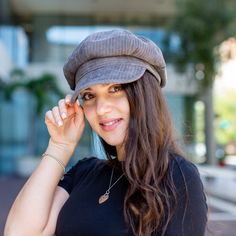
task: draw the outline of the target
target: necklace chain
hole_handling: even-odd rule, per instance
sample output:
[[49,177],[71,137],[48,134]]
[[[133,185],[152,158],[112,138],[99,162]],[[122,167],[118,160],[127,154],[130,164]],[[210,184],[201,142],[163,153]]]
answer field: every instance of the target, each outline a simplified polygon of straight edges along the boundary
[[114,167],[113,167],[110,179],[109,186],[105,193],[106,194],[102,194],[104,195],[100,196],[99,200],[99,204],[101,204],[108,200],[110,191],[113,186],[124,176],[124,173],[111,185],[113,177],[114,169]]
[[109,187],[106,192],[106,193],[110,193],[111,188],[123,177],[124,173],[111,185],[112,179],[113,177],[114,167],[113,167],[111,176],[110,180]]

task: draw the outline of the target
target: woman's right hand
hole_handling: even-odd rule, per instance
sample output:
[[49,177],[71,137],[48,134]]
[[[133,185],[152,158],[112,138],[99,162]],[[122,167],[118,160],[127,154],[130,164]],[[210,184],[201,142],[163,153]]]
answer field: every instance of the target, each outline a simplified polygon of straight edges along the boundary
[[71,104],[70,102],[72,95],[68,94],[64,99],[59,100],[58,105],[54,107],[50,110],[46,112],[45,117],[45,121],[48,131],[50,135],[50,142],[54,144],[58,147],[65,148],[70,148],[75,149],[75,148],[81,137],[85,126],[85,123],[83,110],[79,103],[78,98],[75,103]]

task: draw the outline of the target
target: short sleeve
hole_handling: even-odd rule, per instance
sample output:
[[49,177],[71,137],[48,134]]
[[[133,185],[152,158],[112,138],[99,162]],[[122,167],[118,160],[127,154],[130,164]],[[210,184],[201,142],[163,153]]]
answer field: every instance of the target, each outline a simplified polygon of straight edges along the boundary
[[168,232],[165,236],[173,236],[171,235],[180,236],[189,236],[187,235],[196,236],[204,236],[207,222],[207,217],[208,207],[206,201],[206,197],[204,191],[203,185],[197,167],[192,163],[178,156],[173,166],[173,178],[175,183],[177,194],[177,204],[175,212],[168,228]]
[[66,172],[60,181],[59,180],[58,186],[62,187],[63,188],[70,194],[75,184],[75,179],[77,183],[78,180],[84,177],[83,176],[91,170],[94,164],[98,158],[94,157],[86,157],[81,160],[80,160]]

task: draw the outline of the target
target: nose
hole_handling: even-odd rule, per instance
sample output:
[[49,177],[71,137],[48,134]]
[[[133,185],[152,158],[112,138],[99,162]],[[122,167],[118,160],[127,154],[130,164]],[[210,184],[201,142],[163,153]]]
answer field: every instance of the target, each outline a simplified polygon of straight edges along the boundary
[[112,111],[112,105],[110,101],[108,99],[104,98],[98,98],[97,100],[96,109],[97,113],[99,116],[103,116],[103,115]]

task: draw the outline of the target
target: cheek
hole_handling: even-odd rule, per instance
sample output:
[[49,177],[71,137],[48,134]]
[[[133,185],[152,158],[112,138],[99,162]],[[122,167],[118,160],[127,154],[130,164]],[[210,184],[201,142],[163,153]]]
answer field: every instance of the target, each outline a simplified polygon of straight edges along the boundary
[[118,107],[121,109],[122,113],[126,114],[127,117],[131,116],[130,115],[130,108],[129,103],[127,97],[122,98],[119,102]]
[[95,115],[93,109],[89,108],[84,108],[84,113],[85,117],[87,120],[91,127],[93,127],[93,123],[95,122],[93,122]]

